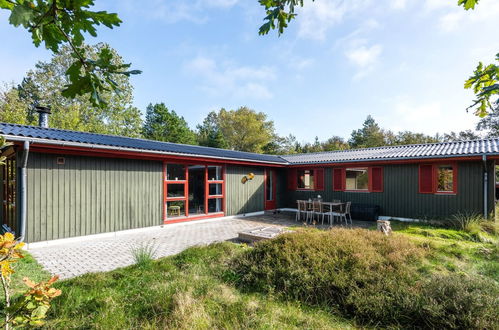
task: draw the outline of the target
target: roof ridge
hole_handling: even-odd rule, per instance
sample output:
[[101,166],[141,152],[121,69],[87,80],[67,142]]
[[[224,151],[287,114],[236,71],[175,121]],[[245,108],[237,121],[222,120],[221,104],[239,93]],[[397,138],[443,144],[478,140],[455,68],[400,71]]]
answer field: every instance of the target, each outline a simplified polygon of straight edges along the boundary
[[374,150],[394,148],[414,147],[423,146],[428,146],[452,144],[463,143],[467,143],[483,141],[495,141],[499,140],[499,137],[493,137],[489,138],[468,140],[446,141],[441,142],[421,143],[410,144],[396,145],[390,145],[374,147],[362,148],[345,149],[339,150],[323,151],[319,152],[305,153],[287,154],[282,156],[288,157],[308,155],[333,154],[331,153],[342,153],[355,151]]

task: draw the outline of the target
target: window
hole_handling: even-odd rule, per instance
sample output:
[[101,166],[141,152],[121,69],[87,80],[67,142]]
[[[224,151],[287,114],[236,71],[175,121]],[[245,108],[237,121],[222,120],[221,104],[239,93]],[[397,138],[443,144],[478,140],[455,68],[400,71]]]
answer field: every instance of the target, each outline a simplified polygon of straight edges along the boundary
[[213,213],[219,213],[223,212],[224,192],[224,184],[223,167],[218,165],[192,164],[177,164],[170,163],[165,164],[164,175],[164,221],[176,220],[176,218],[203,217],[209,216]]
[[297,188],[300,189],[308,189],[313,190],[315,186],[314,183],[314,171],[312,170],[298,170],[297,173],[297,184],[298,182]]
[[346,190],[363,190],[368,191],[368,183],[369,179],[368,172],[368,168],[346,168]]
[[453,177],[453,166],[449,165],[438,165],[437,168],[437,192],[452,192],[454,191],[453,184],[454,180]]
[[288,190],[305,190],[324,191],[324,168],[301,169],[292,168],[288,170],[288,180],[287,184]]
[[214,181],[223,180],[222,177],[222,167],[220,166],[210,166],[212,165],[208,166],[208,180],[210,181]]
[[168,164],[167,166],[166,179],[170,181],[172,181],[185,180],[186,176],[185,169],[185,165],[177,164]]
[[453,163],[446,163],[444,164],[421,164],[419,167],[419,176],[418,180],[419,186],[419,193],[434,194],[457,194],[457,164]]
[[333,184],[333,191],[344,191],[377,192],[383,192],[384,181],[383,176],[383,167],[376,166],[378,167],[368,167],[346,168],[333,168],[332,172]]

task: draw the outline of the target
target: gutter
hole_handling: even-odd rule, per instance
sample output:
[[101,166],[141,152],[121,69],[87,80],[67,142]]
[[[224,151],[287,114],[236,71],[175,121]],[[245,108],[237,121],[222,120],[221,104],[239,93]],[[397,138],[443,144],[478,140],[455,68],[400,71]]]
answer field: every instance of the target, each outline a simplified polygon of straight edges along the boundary
[[261,160],[256,160],[226,157],[221,157],[205,155],[173,152],[140,149],[94,144],[89,144],[85,143],[61,141],[37,138],[26,137],[6,135],[2,135],[8,140],[11,141],[36,143],[66,147],[64,146],[73,147],[77,147],[91,149],[95,149],[119,151],[147,154],[153,154],[166,156],[169,155],[185,157],[199,157],[217,160],[226,160],[262,164],[272,164],[284,166],[289,164],[286,162],[277,162]]
[[483,177],[483,194],[484,198],[483,205],[483,215],[486,220],[488,217],[488,178],[487,161],[487,157],[484,153],[484,155],[482,155],[484,179]]
[[20,200],[21,204],[20,211],[20,220],[19,241],[23,242],[25,238],[27,217],[27,164],[29,153],[30,141],[24,141],[22,158],[19,165],[20,171]]

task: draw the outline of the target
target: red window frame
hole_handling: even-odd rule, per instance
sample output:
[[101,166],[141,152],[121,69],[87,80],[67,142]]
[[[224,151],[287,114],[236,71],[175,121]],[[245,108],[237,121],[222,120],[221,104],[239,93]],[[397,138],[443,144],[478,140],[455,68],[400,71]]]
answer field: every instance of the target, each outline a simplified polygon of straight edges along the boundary
[[[350,166],[348,167],[334,167],[332,170],[332,185],[333,191],[339,191],[361,193],[384,192],[384,168],[381,166]],[[346,170],[353,168],[367,168],[368,178],[368,189],[350,190],[346,190]]]
[[[163,219],[164,223],[170,223],[214,217],[225,215],[225,174],[226,170],[225,166],[221,164],[191,163],[192,162],[187,163],[174,161],[163,161]],[[205,167],[205,172],[204,179],[205,187],[204,214],[193,216],[189,216],[189,167],[191,165],[200,165]],[[184,166],[185,176],[185,180],[167,180],[167,164],[176,164]],[[184,211],[185,215],[183,216],[172,218],[168,218],[167,203],[172,201],[184,201]],[[184,197],[168,197],[168,184],[184,184]],[[209,180],[208,175],[208,166],[221,166],[221,180]],[[222,210],[219,212],[208,212],[208,199],[222,199]],[[222,194],[218,195],[209,195],[209,184],[222,184]]]
[[[324,191],[324,168],[293,168],[288,171],[288,189],[298,191]],[[298,171],[304,171],[308,170],[313,173],[314,181],[314,188],[298,188],[298,182],[297,177]]]
[[[432,163],[420,164],[418,168],[418,192],[422,194],[449,195],[453,195],[457,194],[458,190],[458,164],[455,162],[440,162],[436,163]],[[453,191],[438,191],[438,168],[443,165],[452,166],[453,174]],[[428,178],[428,173],[424,174],[424,168],[431,170]],[[423,187],[424,185],[428,185],[429,182],[431,187]]]

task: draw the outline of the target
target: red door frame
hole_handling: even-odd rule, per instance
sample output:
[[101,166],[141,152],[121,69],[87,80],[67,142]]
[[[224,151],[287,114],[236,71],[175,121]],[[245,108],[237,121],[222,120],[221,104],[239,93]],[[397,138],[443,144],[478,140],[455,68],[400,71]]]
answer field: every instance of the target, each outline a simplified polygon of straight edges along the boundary
[[[264,171],[264,210],[272,210],[276,209],[277,205],[276,200],[277,193],[276,195],[276,173],[275,169],[271,169],[267,168]],[[271,173],[272,180],[271,185],[272,183],[272,193],[271,200],[267,200],[267,181],[269,178],[269,173]]]
[[[207,218],[219,217],[225,215],[225,166],[221,164],[214,164],[183,162],[177,162],[163,161],[163,223],[172,223],[195,220]],[[188,166],[190,165],[199,165],[205,167],[204,184],[205,182],[205,196],[204,205],[205,213],[200,215],[193,216],[189,216],[189,202],[188,198],[189,194],[189,179]],[[184,165],[185,176],[185,180],[166,180],[167,176],[166,171],[168,163],[173,164],[179,164]],[[168,219],[167,203],[172,201],[184,201],[184,208],[185,216]],[[184,184],[184,197],[167,197],[168,184]],[[208,213],[208,199],[222,199],[222,211],[220,212]],[[221,166],[221,174],[222,180],[209,180],[208,175],[208,166]],[[209,195],[209,184],[222,184],[222,195]]]

